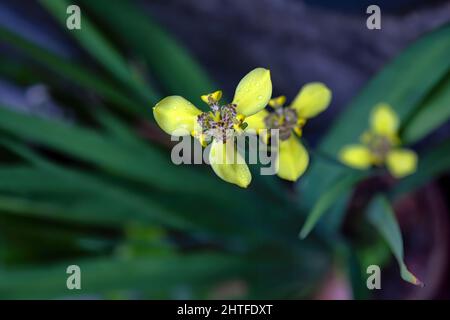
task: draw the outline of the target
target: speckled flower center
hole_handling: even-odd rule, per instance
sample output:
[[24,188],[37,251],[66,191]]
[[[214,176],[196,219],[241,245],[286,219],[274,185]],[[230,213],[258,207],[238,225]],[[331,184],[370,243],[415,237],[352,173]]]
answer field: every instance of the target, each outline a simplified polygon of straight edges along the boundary
[[214,138],[215,139],[224,142],[233,137],[234,133],[234,129],[235,125],[239,125],[240,123],[236,117],[237,113],[235,104],[229,104],[221,106],[216,103],[210,104],[211,111],[202,113],[198,116],[197,121],[200,126],[205,139],[208,141]]
[[386,157],[388,153],[392,148],[392,143],[387,137],[379,135],[373,135],[368,139],[367,144],[370,149],[376,160],[380,162],[384,160]]
[[298,118],[296,111],[293,109],[288,107],[284,108],[282,107],[278,107],[264,119],[265,124],[268,129],[279,129],[279,138],[282,140],[287,140],[290,136],[293,129],[297,126]]

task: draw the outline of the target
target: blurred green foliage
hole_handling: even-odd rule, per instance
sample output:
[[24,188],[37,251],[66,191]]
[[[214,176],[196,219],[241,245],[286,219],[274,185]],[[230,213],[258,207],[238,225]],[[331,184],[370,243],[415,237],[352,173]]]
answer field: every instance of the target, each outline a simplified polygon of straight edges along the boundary
[[[68,31],[65,27],[67,1],[40,0],[42,5],[90,57],[86,60],[68,60],[29,41],[13,30],[0,27],[0,40],[20,55],[20,63],[1,52],[0,76],[22,86],[45,83],[57,103],[75,115],[75,124],[17,112],[0,105],[0,298],[199,298],[228,297],[215,294],[220,288],[233,281],[243,282],[245,290],[235,293],[242,298],[311,298],[338,257],[353,279],[359,279],[365,271],[356,259],[354,246],[339,233],[349,199],[357,183],[380,172],[361,173],[344,167],[331,159],[343,145],[354,142],[366,126],[365,120],[371,107],[381,101],[389,102],[401,117],[404,142],[415,143],[449,119],[450,25],[420,39],[381,71],[334,122],[315,153],[306,176],[301,179],[294,191],[275,177],[256,176],[250,189],[243,190],[225,183],[213,175],[207,166],[174,166],[164,142],[169,137],[155,133],[150,140],[141,134],[140,127],[155,128],[150,110],[157,100],[167,94],[181,94],[193,102],[215,87],[204,71],[180,45],[130,1],[77,1],[83,8],[82,31]],[[450,149],[447,142],[421,150],[419,169],[415,175],[400,181],[384,193],[389,199],[414,190],[449,168]],[[396,229],[396,235],[387,241],[402,266],[402,242],[393,214],[389,223],[375,223],[374,234],[379,231],[378,241]],[[80,265],[82,272],[82,292],[66,289],[66,267],[73,264]],[[312,234],[305,240],[298,239],[298,232],[310,212],[306,229]],[[368,217],[377,217],[386,207],[371,204]],[[357,281],[352,281],[356,298],[368,295]],[[132,60],[138,57],[144,62],[144,68],[136,68]],[[370,257],[375,265],[383,255],[374,252]]]

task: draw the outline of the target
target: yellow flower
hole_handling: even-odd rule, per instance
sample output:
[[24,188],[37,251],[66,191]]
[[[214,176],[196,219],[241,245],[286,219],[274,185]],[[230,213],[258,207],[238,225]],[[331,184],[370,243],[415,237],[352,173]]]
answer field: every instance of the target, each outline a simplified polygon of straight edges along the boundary
[[246,121],[265,107],[269,102],[272,92],[272,86],[269,69],[257,68],[247,74],[238,84],[232,103],[223,105],[218,104],[223,94],[219,91],[201,96],[202,100],[209,105],[211,111],[203,112],[181,96],[170,96],[163,99],[153,108],[153,113],[157,123],[166,133],[177,136],[191,135],[195,137],[205,146],[211,143],[209,161],[215,173],[223,180],[241,187],[247,187],[251,181],[251,175],[246,163],[238,153],[234,141],[235,132],[242,132],[247,125]]
[[[308,119],[314,117],[324,110],[329,106],[332,94],[330,90],[322,83],[309,83],[302,87],[290,106],[283,108],[286,98],[282,96],[269,100],[269,105],[274,111],[269,113],[267,110],[262,110],[254,115],[246,119],[249,129],[255,130],[260,136],[264,131],[261,129],[278,129],[280,141],[278,163],[279,165],[277,174],[280,178],[291,181],[295,181],[304,173],[308,166],[309,162],[309,156],[306,150],[298,138],[302,137],[302,130]],[[268,137],[266,136],[262,138],[267,141]]]
[[398,135],[399,121],[395,112],[388,104],[380,103],[374,107],[370,117],[370,129],[361,135],[361,144],[346,145],[340,152],[339,157],[344,164],[357,169],[367,169],[374,165],[378,165],[386,164],[387,168],[393,177],[398,178],[402,178],[415,172],[417,167],[417,156],[414,151],[407,149],[399,148],[400,142]]

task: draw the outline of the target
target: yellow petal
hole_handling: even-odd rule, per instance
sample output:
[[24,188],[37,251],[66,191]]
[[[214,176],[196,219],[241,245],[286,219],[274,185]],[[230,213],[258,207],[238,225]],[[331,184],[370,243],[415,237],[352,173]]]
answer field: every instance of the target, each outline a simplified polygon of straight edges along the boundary
[[286,97],[284,96],[280,96],[269,100],[269,106],[273,108],[275,108],[283,106],[286,100]]
[[169,96],[160,101],[153,109],[154,116],[157,123],[166,133],[177,136],[188,135],[192,133],[197,122],[197,116],[201,114],[202,112],[181,96]]
[[324,110],[329,106],[331,99],[332,95],[331,90],[322,83],[315,82],[304,85],[295,98],[291,106],[296,110],[299,117],[302,118],[310,118],[315,116]]
[[270,113],[266,110],[264,109],[249,117],[245,118],[245,122],[247,123],[246,131],[253,130],[257,133],[262,129],[265,129],[266,127],[264,120],[268,115]]
[[370,122],[372,130],[376,133],[384,136],[391,137],[395,137],[398,129],[399,121],[397,116],[393,109],[389,105],[384,103],[379,103],[381,104],[376,105],[373,110],[370,117]]
[[417,155],[414,151],[406,149],[394,149],[388,153],[386,160],[386,164],[388,169],[392,176],[397,178],[401,178],[411,174],[415,172],[417,167]]
[[339,157],[340,161],[349,166],[353,168],[360,169],[365,169],[369,168],[372,164],[372,155],[370,149],[363,145],[348,145],[343,148],[339,153]]
[[227,182],[238,185],[240,187],[245,188],[251,183],[251,173],[245,161],[237,151],[233,142],[225,143],[214,140],[211,145],[209,157],[210,164],[217,175],[222,179]]
[[237,104],[237,113],[247,116],[250,116],[262,110],[269,102],[272,92],[272,84],[269,70],[262,68],[256,68],[249,73],[241,80],[236,89],[233,104]]
[[291,181],[296,181],[305,171],[309,163],[309,156],[306,150],[299,140],[295,136],[291,134],[290,138],[286,140],[280,142],[279,159],[279,163],[278,176],[283,179]]
[[222,91],[219,90],[212,93],[204,95],[201,96],[202,101],[203,101],[208,104],[217,102],[221,99],[222,95]]

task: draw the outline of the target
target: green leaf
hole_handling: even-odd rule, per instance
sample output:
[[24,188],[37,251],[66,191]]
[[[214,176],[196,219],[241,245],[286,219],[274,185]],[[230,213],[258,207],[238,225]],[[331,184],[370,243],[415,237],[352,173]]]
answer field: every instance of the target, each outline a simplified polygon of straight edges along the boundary
[[[423,100],[444,77],[450,69],[450,24],[426,35],[410,46],[391,62],[378,74],[369,83],[337,118],[322,140],[318,147],[321,152],[330,156],[336,158],[339,151],[345,145],[358,142],[359,136],[369,127],[369,116],[372,109],[378,102],[386,102],[391,104],[402,122],[410,117]],[[319,199],[323,190],[328,188],[342,173],[345,169],[318,159],[313,162],[299,185],[299,196],[302,200],[302,207],[309,211]]]
[[[39,202],[25,202],[25,206],[21,203],[24,199],[12,199],[16,202],[8,206],[9,212],[21,212],[20,209],[36,205],[36,210],[29,213],[63,220],[74,219],[88,223],[101,223],[109,224],[139,222],[147,224],[152,223],[185,231],[202,232],[221,239],[223,246],[228,241],[243,238],[250,242],[258,242],[267,241],[271,243],[283,243],[287,245],[295,245],[285,230],[285,225],[278,219],[274,221],[274,217],[279,217],[277,209],[261,201],[251,201],[252,197],[245,198],[248,202],[240,202],[238,207],[232,202],[214,201],[213,197],[201,198],[201,205],[209,210],[207,214],[198,210],[197,206],[192,206],[193,197],[186,193],[173,195],[165,192],[158,192],[153,190],[147,193],[140,188],[133,188],[129,185],[102,179],[94,175],[56,165],[39,156],[26,147],[12,141],[1,139],[0,143],[29,161],[50,176],[42,180],[42,191],[37,193],[35,184],[27,180],[5,185],[6,188],[11,187],[10,191],[21,195],[28,191],[32,194],[51,192],[58,183],[55,179],[61,184],[61,190],[55,194],[50,194]],[[58,200],[64,192],[68,194],[72,192],[71,203],[62,202]],[[64,204],[67,208],[66,212],[60,209]],[[109,215],[106,209],[113,207]],[[286,207],[285,215],[290,212]],[[0,182],[0,191],[4,186]],[[264,210],[265,215],[259,214]],[[242,211],[247,212],[243,217]],[[10,179],[15,177],[9,174]],[[66,185],[70,184],[68,191]]]
[[143,80],[138,78],[131,70],[127,63],[118,52],[106,39],[92,23],[85,14],[83,14],[82,23],[82,29],[70,31],[66,27],[66,23],[67,15],[66,10],[70,3],[65,0],[54,1],[50,0],[40,0],[40,2],[60,23],[67,32],[75,37],[85,49],[119,81],[126,87],[130,89],[146,102],[154,103],[159,99],[154,89],[148,84],[144,84]]
[[372,200],[367,211],[369,221],[378,231],[384,238],[398,262],[402,279],[415,285],[423,286],[423,283],[414,275],[410,272],[404,262],[403,241],[400,229],[397,222],[392,208],[385,196],[379,195]]
[[55,223],[49,223],[46,219],[32,218],[8,214],[7,212],[3,212],[0,216],[0,244],[5,244],[0,253],[0,264],[2,267],[7,266],[16,267],[20,265],[30,266],[30,263],[48,262],[49,257],[59,257],[60,259],[65,257],[98,254],[104,254],[111,251],[119,242],[120,236],[118,229],[114,229],[104,226],[92,226],[86,227],[73,221],[65,223],[61,222]]
[[134,220],[129,214],[127,217],[127,212],[120,211],[120,208],[109,205],[107,201],[100,201],[92,199],[88,202],[84,199],[78,199],[73,194],[72,201],[76,202],[71,205],[62,203],[56,203],[59,201],[55,199],[45,201],[41,200],[31,200],[27,197],[7,196],[0,195],[0,210],[4,213],[25,217],[43,218],[61,221],[75,222],[85,224],[120,227],[125,222]]
[[112,173],[123,176],[152,185],[160,189],[186,191],[187,189],[193,192],[204,192],[211,189],[210,183],[217,183],[208,176],[196,174],[195,169],[172,165],[169,156],[149,145],[146,149],[138,149],[119,143],[91,130],[50,120],[30,116],[12,111],[0,106],[0,129],[15,135],[22,139],[35,141],[88,162],[92,163]]
[[370,112],[378,102],[390,103],[402,121],[412,114],[423,100],[444,77],[450,69],[450,24],[425,36],[410,46],[389,64],[370,82],[337,119],[320,145],[320,150],[331,155],[336,155],[343,146],[352,142],[358,142],[359,136],[368,126]]
[[396,198],[406,193],[414,191],[444,172],[449,171],[450,169],[450,140],[446,140],[420,156],[417,170],[414,174],[400,180],[390,193],[391,197]]
[[139,137],[136,134],[131,127],[130,127],[120,118],[105,108],[100,107],[95,109],[94,116],[97,120],[105,129],[112,139],[116,140],[120,142],[134,147],[142,150],[147,148],[147,144]]
[[352,298],[356,300],[365,300],[369,299],[369,291],[366,285],[366,281],[367,273],[363,270],[364,266],[362,265],[358,255],[358,248],[350,243],[349,243],[342,238],[339,238],[338,242],[335,242],[333,245],[335,249],[335,254],[338,267],[339,265],[344,272],[351,286],[352,294]]
[[[117,257],[111,257],[86,260],[72,260],[59,264],[36,266],[28,269],[0,270],[0,295],[1,299],[65,298],[88,297],[94,295],[98,298],[117,290],[132,290],[138,293],[144,290],[154,295],[163,292],[170,298],[170,294],[181,286],[204,287],[210,287],[224,280],[238,277],[246,267],[245,261],[232,256],[218,254],[198,253],[185,255],[162,255],[129,259],[121,259]],[[67,290],[66,281],[69,276],[66,272],[67,266],[75,264],[81,268],[82,290]]]
[[148,64],[151,72],[160,83],[165,87],[168,94],[174,94],[183,96],[200,107],[204,104],[200,102],[200,96],[218,89],[211,81],[203,70],[181,46],[177,42],[154,23],[148,15],[144,14],[142,9],[137,8],[134,4],[127,1],[114,1],[100,0],[98,1],[82,1],[83,5],[87,7],[95,13],[97,17],[101,20],[126,43],[138,53],[142,54],[142,56]]
[[[145,114],[145,110],[141,103],[140,105],[123,93],[116,84],[101,76],[90,71],[75,61],[68,61],[44,49],[0,26],[0,39],[22,52],[50,70],[54,73],[61,76],[86,90],[92,91],[109,101],[113,102],[115,106],[119,107],[125,111],[132,111],[139,114]],[[52,85],[58,85],[60,81],[55,81]],[[48,75],[42,74],[41,79]],[[50,80],[54,80],[52,77]]]
[[316,203],[308,215],[307,219],[300,232],[298,236],[302,239],[306,238],[311,231],[322,216],[340,199],[345,196],[352,187],[358,182],[363,179],[366,175],[362,173],[355,174],[349,173],[338,179],[336,181],[329,189],[322,193],[322,195]]
[[430,94],[421,105],[410,121],[407,122],[401,135],[404,143],[411,144],[420,140],[445,123],[450,119],[450,73]]
[[[192,228],[195,224],[193,221],[188,221],[176,215],[176,213],[164,206],[162,202],[152,196],[143,197],[140,193],[130,191],[120,185],[116,185],[103,180],[94,175],[62,167],[52,163],[41,157],[23,145],[1,138],[0,143],[18,154],[49,174],[54,176],[53,178],[59,179],[65,184],[69,183],[78,190],[82,190],[90,195],[95,194],[106,197],[112,204],[129,209],[127,217],[123,217],[125,221],[131,221],[135,220],[143,222],[161,223],[175,228],[186,229]],[[100,212],[99,216],[103,215]]]
[[[0,143],[26,159],[30,160],[36,166],[59,179],[65,184],[71,184],[88,193],[106,197],[110,202],[127,209],[128,214],[119,218],[126,222],[137,221],[149,223],[157,223],[184,230],[194,228],[195,223],[184,219],[152,197],[143,197],[126,189],[116,185],[108,183],[94,176],[68,169],[51,163],[36,154],[28,148],[18,143],[5,139],[1,139]],[[97,219],[104,220],[110,218],[104,216],[104,212],[97,212]],[[85,210],[79,214],[86,214]],[[64,219],[64,215],[58,217]]]
[[[2,54],[0,54],[0,59],[2,62],[0,65],[0,74],[3,79],[8,79],[8,81],[20,84],[21,85],[31,85],[40,82],[42,82],[42,78],[32,70],[29,65],[24,65],[24,63],[18,61],[17,57],[12,58]],[[0,25],[0,41],[2,38],[2,28]]]
[[66,184],[64,180],[50,175],[44,171],[23,164],[17,165],[3,165],[0,168],[0,191],[7,192],[13,192],[19,194],[42,194],[53,193],[51,194],[65,193],[72,194],[80,191],[79,186],[72,184]]
[[[176,166],[172,164],[169,156],[149,145],[148,148],[138,148],[133,145],[120,143],[106,136],[84,128],[22,114],[0,107],[0,129],[21,139],[37,142],[56,150],[73,156],[96,166],[113,177],[126,179],[134,183],[141,183],[152,188],[147,188],[148,198],[156,209],[152,211],[152,216],[160,218],[166,223],[171,222],[177,227],[195,224],[197,222],[217,227],[224,223],[229,231],[231,226],[242,233],[242,229],[253,227],[248,233],[248,237],[254,237],[256,233],[267,233],[267,237],[288,237],[283,230],[284,226],[278,214],[280,203],[272,203],[269,199],[260,197],[251,190],[242,190],[222,181],[212,173],[187,166]],[[142,190],[139,197],[129,192],[111,190],[111,197],[115,196],[131,206],[139,207],[139,214],[148,214],[145,209],[147,201],[142,201]],[[186,204],[192,204],[193,197],[209,210],[200,211],[194,206],[186,207]],[[181,211],[186,217],[165,213],[172,211]],[[286,208],[286,217],[293,216],[293,208]],[[173,200],[182,198],[182,202]],[[84,179],[88,179],[88,175],[84,175]],[[100,184],[97,188],[104,189]],[[262,216],[259,212],[266,212]],[[216,215],[211,215],[212,210]],[[159,198],[155,195],[160,194]]]

